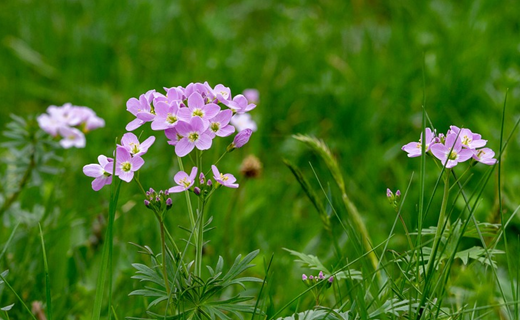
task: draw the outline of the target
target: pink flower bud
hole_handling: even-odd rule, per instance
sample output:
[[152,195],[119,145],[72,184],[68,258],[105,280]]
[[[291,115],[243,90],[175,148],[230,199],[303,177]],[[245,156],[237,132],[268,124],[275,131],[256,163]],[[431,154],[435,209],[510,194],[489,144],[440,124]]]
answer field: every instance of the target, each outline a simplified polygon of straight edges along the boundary
[[232,144],[233,148],[240,148],[246,144],[249,140],[251,136],[253,131],[250,129],[245,129],[241,131],[235,136],[235,137]]

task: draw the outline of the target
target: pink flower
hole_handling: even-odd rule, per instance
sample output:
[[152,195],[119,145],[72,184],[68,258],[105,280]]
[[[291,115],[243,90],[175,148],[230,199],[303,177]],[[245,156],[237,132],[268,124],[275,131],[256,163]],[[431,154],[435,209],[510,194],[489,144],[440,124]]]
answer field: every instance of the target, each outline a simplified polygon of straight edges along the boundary
[[475,150],[473,157],[474,159],[484,164],[489,165],[494,165],[497,161],[497,159],[492,158],[495,156],[495,152],[489,148],[481,148],[483,149]]
[[175,148],[175,152],[179,157],[183,157],[192,151],[195,147],[200,150],[206,150],[210,148],[212,144],[212,139],[211,135],[207,130],[208,127],[204,123],[202,119],[198,117],[194,117],[188,122],[180,121],[175,128],[177,132],[182,138],[176,143]]
[[141,143],[138,140],[137,136],[135,134],[128,132],[130,133],[125,133],[121,139],[121,146],[128,150],[132,156],[141,156],[145,154],[148,150],[150,146],[154,143],[156,137],[151,136]]
[[127,102],[127,110],[131,113],[136,116],[136,119],[127,124],[126,129],[128,131],[132,131],[136,129],[146,122],[152,121],[155,115],[151,111],[151,104],[154,98],[155,90],[150,90],[144,94],[140,95],[139,100],[135,98],[130,98]]
[[211,166],[215,181],[226,187],[233,188],[237,188],[240,186],[234,182],[236,182],[236,178],[231,174],[223,174],[219,172],[218,168],[214,165]]
[[457,138],[457,133],[449,133],[446,137],[445,144],[438,143],[432,145],[430,149],[434,156],[440,160],[442,164],[446,166],[446,168],[451,168],[457,165],[458,163],[463,162],[469,159],[473,156],[473,151],[469,149],[463,149],[461,140]]
[[188,98],[188,108],[180,108],[178,114],[181,119],[188,122],[193,118],[201,118],[205,126],[209,126],[209,120],[216,116],[220,112],[220,107],[216,104],[213,103],[205,104],[204,99],[198,92],[193,92]]
[[[402,150],[408,153],[408,157],[417,157],[421,155],[422,145],[422,134],[421,132],[421,137],[418,142],[411,142],[407,144],[402,147]],[[425,148],[425,152],[429,151],[431,145],[436,142],[435,136],[431,129],[429,128],[425,128],[426,135],[425,144],[426,142]]]
[[473,133],[471,130],[463,128],[464,129],[459,129],[458,127],[454,126],[450,126],[450,130],[449,133],[453,133],[458,134],[460,140],[461,140],[463,148],[475,149],[480,148],[485,146],[487,142],[487,140],[485,140],[481,139],[481,135]]
[[223,101],[224,104],[235,111],[240,114],[243,113],[253,110],[256,106],[256,105],[252,103],[248,103],[248,101],[244,95],[239,94],[234,97],[233,100],[229,101]]
[[178,172],[174,177],[174,181],[179,185],[177,186],[171,187],[171,188],[167,190],[171,193],[177,193],[188,190],[194,183],[196,176],[198,168],[197,167],[193,167],[191,172],[189,176],[186,172],[182,171]]
[[105,167],[112,166],[114,160],[103,155],[99,155],[98,160],[99,164],[88,164],[83,167],[83,171],[86,176],[96,178],[92,182],[92,188],[94,191],[98,191],[106,185],[111,184],[112,180],[112,175],[105,170]]
[[[116,170],[115,175],[125,182],[130,182],[134,176],[134,172],[140,169],[144,163],[144,160],[140,156],[136,156],[132,157],[131,153],[124,147],[120,146],[116,148],[116,164],[115,166]],[[113,174],[112,164],[108,164],[104,168],[108,173]]]
[[169,103],[165,101],[160,101],[155,104],[155,111],[156,115],[151,125],[152,130],[163,130],[174,127],[177,123],[179,119],[178,117],[179,107],[180,101],[173,101]]
[[235,132],[235,127],[228,125],[230,121],[233,114],[231,109],[227,109],[222,111],[209,121],[209,128],[208,132],[214,137],[217,136],[222,137],[226,137],[230,135]]

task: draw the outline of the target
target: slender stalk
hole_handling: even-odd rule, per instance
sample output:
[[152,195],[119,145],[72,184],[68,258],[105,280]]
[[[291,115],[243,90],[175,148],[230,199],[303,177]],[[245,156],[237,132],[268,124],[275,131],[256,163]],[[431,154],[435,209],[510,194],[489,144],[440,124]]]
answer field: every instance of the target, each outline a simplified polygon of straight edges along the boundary
[[427,267],[427,275],[430,275],[433,269],[434,257],[436,253],[438,248],[439,242],[441,240],[446,218],[446,210],[449,194],[449,177],[450,173],[449,170],[444,173],[443,181],[444,179],[444,189],[440,212],[435,236],[433,245],[431,249],[430,256]]
[[166,252],[165,241],[164,222],[162,218],[163,217],[158,217],[159,219],[160,228],[161,242],[162,257],[163,261],[162,266],[163,277],[164,279],[166,289],[168,296],[170,295],[171,291],[167,274],[166,265]]

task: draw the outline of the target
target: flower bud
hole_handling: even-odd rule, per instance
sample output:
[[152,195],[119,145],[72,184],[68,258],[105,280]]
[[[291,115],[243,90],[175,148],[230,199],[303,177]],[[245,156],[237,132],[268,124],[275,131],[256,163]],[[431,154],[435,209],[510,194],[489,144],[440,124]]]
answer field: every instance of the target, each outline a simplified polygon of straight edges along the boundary
[[328,280],[329,283],[332,283],[334,279],[334,278],[332,275]]
[[240,148],[246,144],[249,140],[251,136],[253,131],[252,130],[248,128],[241,131],[236,135],[232,143],[228,146],[227,151],[229,152],[235,149],[236,148]]
[[302,281],[304,281],[308,280],[308,278],[306,274],[302,274]]
[[144,200],[144,203],[146,207],[149,207],[150,205],[150,201],[146,200]]
[[197,196],[200,195],[201,191],[199,187],[194,187],[193,191]]
[[172,199],[170,198],[169,197],[166,201],[166,209],[169,210],[172,206]]
[[199,180],[201,185],[205,183],[205,177],[203,173],[201,172],[199,176]]
[[324,279],[325,278],[323,273],[324,272],[320,271],[318,277],[320,280]]
[[386,195],[389,202],[392,203],[394,202],[394,195],[392,191],[388,188],[387,187]]
[[207,184],[208,187],[211,187],[212,185],[212,180],[210,179],[208,179]]

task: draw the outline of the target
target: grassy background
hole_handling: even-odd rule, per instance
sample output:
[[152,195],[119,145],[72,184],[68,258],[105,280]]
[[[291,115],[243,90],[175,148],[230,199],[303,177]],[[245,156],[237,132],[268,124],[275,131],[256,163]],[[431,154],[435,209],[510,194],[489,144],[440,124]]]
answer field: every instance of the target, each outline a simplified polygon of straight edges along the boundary
[[[31,212],[0,265],[0,269],[11,269],[10,280],[26,301],[44,300],[43,271],[36,223],[42,215],[50,266],[56,318],[84,319],[89,318],[100,254],[98,222],[107,213],[108,189],[95,194],[90,188],[90,179],[81,174],[82,165],[94,162],[98,154],[110,154],[115,137],[120,137],[132,116],[125,109],[125,101],[146,91],[201,81],[229,86],[234,95],[247,88],[258,88],[261,101],[252,114],[260,126],[247,147],[234,153],[222,165],[223,171],[237,173],[240,162],[249,153],[257,155],[265,165],[262,178],[248,181],[241,190],[227,190],[210,206],[217,228],[210,236],[207,258],[213,264],[219,254],[229,259],[259,247],[268,259],[274,252],[273,276],[269,290],[276,307],[280,306],[305,288],[299,281],[300,272],[282,246],[328,258],[332,247],[323,236],[319,218],[281,159],[285,157],[295,161],[317,187],[308,162],[315,167],[322,182],[335,195],[334,185],[323,164],[302,145],[291,138],[294,133],[312,134],[326,141],[337,156],[345,174],[349,195],[360,209],[376,244],[385,238],[394,215],[385,198],[386,187],[405,190],[413,171],[418,172],[419,160],[408,160],[399,147],[419,136],[422,100],[435,127],[444,133],[451,124],[472,128],[489,140],[488,146],[498,151],[502,103],[509,87],[506,133],[510,131],[519,110],[520,86],[520,4],[516,1],[337,1],[219,1],[65,1],[2,1],[0,5],[0,130],[9,121],[9,114],[25,115],[43,113],[48,105],[70,103],[92,107],[107,123],[106,127],[88,134],[86,149],[63,151],[62,176],[46,176],[42,187],[32,187],[21,196],[22,207]],[[158,228],[151,214],[144,209],[136,184],[124,185],[116,227],[116,256],[115,307],[120,317],[140,314],[145,306],[141,300],[126,295],[140,285],[130,278],[133,272],[130,263],[143,260],[129,242],[149,245],[158,253]],[[165,143],[165,138],[155,133],[158,138],[140,175],[144,186],[162,190],[171,186],[176,168],[172,148]],[[506,210],[519,201],[519,141],[517,133],[504,160]],[[403,214],[413,230],[418,194],[417,173]],[[477,215],[480,221],[493,217],[494,182],[489,186]],[[179,197],[167,223],[181,236],[177,225],[186,223],[183,200]],[[0,231],[0,240],[6,241],[18,216],[5,216]],[[4,288],[0,301],[5,305],[14,301]],[[488,168],[476,166],[476,180]],[[437,173],[434,166],[428,181],[432,185]],[[518,232],[520,222],[516,218],[511,232]],[[395,246],[403,245],[405,239],[396,238]],[[263,268],[255,271],[262,277]]]

